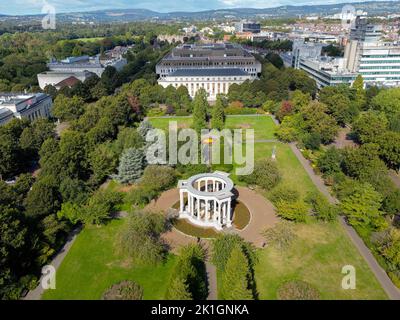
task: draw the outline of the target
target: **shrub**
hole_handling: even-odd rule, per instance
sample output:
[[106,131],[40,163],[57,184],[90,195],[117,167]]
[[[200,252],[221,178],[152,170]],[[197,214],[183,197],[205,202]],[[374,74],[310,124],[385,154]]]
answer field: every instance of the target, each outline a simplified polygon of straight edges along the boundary
[[300,197],[300,195],[299,191],[292,187],[286,184],[278,184],[271,192],[269,198],[273,203],[276,203],[280,201],[293,202],[297,201]]
[[288,220],[294,221],[297,222],[305,222],[308,214],[309,209],[303,201],[299,200],[295,202],[293,202],[279,201],[276,205],[278,215]]
[[249,175],[245,175],[240,177],[240,179],[248,184],[255,184],[261,187],[266,190],[269,190],[278,184],[281,179],[281,175],[279,171],[275,162],[269,159],[263,159],[255,162],[254,168],[253,172]]
[[145,168],[142,178],[141,176],[139,185],[149,188],[156,191],[161,191],[165,190],[175,183],[176,179],[176,173],[174,169],[170,167],[166,166],[155,165],[151,165]]
[[178,261],[171,276],[170,284],[167,291],[166,298],[172,300],[184,300],[191,299],[202,300],[207,298],[207,288],[205,280],[206,279],[205,262],[204,264],[205,256],[205,250],[199,244],[190,244],[181,248],[179,254]]
[[284,283],[278,288],[277,295],[278,300],[320,300],[320,295],[318,290],[308,283],[300,280],[291,280],[293,281],[288,281]]
[[136,262],[146,264],[155,264],[163,260],[165,251],[165,245],[160,237],[161,233],[165,231],[167,226],[166,219],[162,213],[144,212],[139,210],[135,210],[128,216],[128,220],[125,226],[118,235],[116,244],[117,250],[129,256]]
[[256,108],[251,108],[247,107],[243,108],[239,108],[228,106],[229,107],[225,108],[224,113],[227,115],[231,115],[250,114],[256,114],[258,113],[258,109]]
[[296,236],[293,230],[293,223],[286,221],[279,221],[273,228],[269,228],[264,231],[263,234],[267,242],[267,244],[271,244],[279,249],[285,249],[289,247],[292,242],[296,237]]
[[132,189],[126,196],[126,201],[130,203],[134,206],[142,207],[143,206],[147,204],[158,195],[158,192],[151,187],[145,186],[139,186],[137,187]]
[[380,254],[384,257],[389,266],[390,270],[400,270],[400,230],[395,228],[391,228],[386,231],[379,245],[378,246],[378,250]]
[[243,251],[241,247],[237,244],[232,248],[231,253],[227,261],[224,273],[222,279],[222,286],[221,291],[223,299],[230,300],[249,300],[253,299],[250,280],[251,278],[251,273],[247,258]]
[[307,134],[303,137],[303,141],[304,145],[307,149],[314,150],[318,150],[320,146],[321,142],[321,138],[319,134],[317,133],[309,133],[311,134]]
[[126,280],[113,285],[103,293],[103,300],[142,300],[143,296],[143,290],[141,286],[136,283],[132,281]]
[[309,193],[307,196],[306,201],[311,205],[313,214],[318,220],[327,221],[331,221],[335,220],[338,214],[338,210],[336,206],[329,203],[327,199],[318,192],[313,192],[315,193]]
[[232,249],[235,245],[239,245],[245,253],[249,261],[250,266],[252,269],[257,261],[256,253],[253,246],[249,243],[244,241],[239,235],[233,234],[224,234],[213,240],[212,261],[219,270],[224,271],[226,263],[231,254]]

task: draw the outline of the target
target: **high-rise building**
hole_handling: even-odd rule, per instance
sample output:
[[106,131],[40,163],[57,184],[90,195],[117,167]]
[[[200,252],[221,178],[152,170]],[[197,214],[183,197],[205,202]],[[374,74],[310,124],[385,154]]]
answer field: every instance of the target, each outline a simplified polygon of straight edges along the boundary
[[184,86],[188,89],[189,94],[192,98],[200,88],[204,88],[208,95],[208,100],[215,100],[218,93],[226,94],[233,83],[240,84],[247,80],[252,80],[257,79],[258,74],[261,73],[261,63],[251,54],[245,50],[240,45],[234,44],[224,43],[222,44],[187,44],[181,45],[175,48],[162,59],[156,66],[156,72],[159,76],[158,83],[164,87],[171,85],[175,87]]
[[[374,85],[381,86],[400,86],[400,46],[396,44],[388,42],[381,41],[382,31],[382,26],[370,24],[365,18],[357,17],[353,26],[350,31],[349,40],[346,45],[343,59],[339,57],[334,58],[328,57],[307,57],[303,54],[293,66],[307,72],[309,76],[315,79],[319,87],[344,83],[351,84],[358,75],[362,75],[365,85],[370,86]],[[293,55],[296,55],[296,46],[293,46]]]
[[237,22],[235,25],[235,31],[241,33],[249,32],[254,33],[260,33],[261,31],[261,27],[260,23],[248,21],[240,21],[242,22]]

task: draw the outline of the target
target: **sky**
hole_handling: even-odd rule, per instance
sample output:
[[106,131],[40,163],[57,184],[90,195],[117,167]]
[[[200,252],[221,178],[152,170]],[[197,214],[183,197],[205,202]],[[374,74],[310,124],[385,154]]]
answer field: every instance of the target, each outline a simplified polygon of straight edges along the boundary
[[268,8],[283,5],[323,4],[329,4],[349,2],[360,2],[349,0],[111,0],[23,0],[0,0],[0,14],[18,15],[37,14],[42,12],[42,9],[46,3],[53,6],[57,12],[65,12],[88,11],[104,9],[113,9],[142,8],[161,12],[182,11],[199,11],[212,9],[235,8]]

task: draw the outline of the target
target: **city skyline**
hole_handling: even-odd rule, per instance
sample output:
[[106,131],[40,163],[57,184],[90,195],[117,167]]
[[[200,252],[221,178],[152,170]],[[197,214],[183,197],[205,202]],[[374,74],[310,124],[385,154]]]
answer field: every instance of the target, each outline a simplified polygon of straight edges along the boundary
[[[159,12],[167,12],[186,11],[193,12],[220,9],[245,8],[270,8],[288,5],[298,6],[305,5],[335,4],[348,3],[365,2],[363,1],[333,0],[324,1],[320,0],[316,1],[302,0],[298,1],[294,0],[272,0],[272,1],[258,0],[180,0],[172,2],[167,2],[160,0],[149,1],[145,0],[132,1],[128,0],[120,0],[114,1],[111,9],[109,2],[104,0],[72,0],[67,3],[60,0],[16,0],[11,3],[2,0],[0,3],[0,14],[11,15],[21,15],[40,14],[43,7],[46,3],[55,7],[57,13],[76,12],[114,9],[146,9]],[[380,2],[385,0],[376,0]]]

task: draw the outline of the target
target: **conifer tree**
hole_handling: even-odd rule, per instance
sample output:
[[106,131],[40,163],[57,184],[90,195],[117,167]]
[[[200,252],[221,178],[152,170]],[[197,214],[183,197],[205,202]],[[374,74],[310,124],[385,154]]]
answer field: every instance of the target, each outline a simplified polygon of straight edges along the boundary
[[146,136],[148,132],[152,129],[153,129],[153,127],[150,122],[145,120],[145,121],[140,122],[139,127],[137,129],[138,133],[140,134],[144,141],[146,140]]
[[178,277],[171,280],[168,289],[166,296],[167,301],[168,300],[192,300],[192,296],[190,292],[189,291],[188,286],[183,278],[179,277]]
[[214,129],[222,130],[224,128],[225,116],[224,109],[225,105],[223,96],[219,95],[217,95],[217,99],[215,104],[212,109],[211,127]]
[[207,110],[208,104],[207,99],[207,95],[205,90],[201,88],[196,93],[195,97],[193,101],[193,127],[200,135],[201,129],[205,129],[207,126],[206,120],[207,116]]
[[121,156],[119,165],[118,169],[118,173],[115,177],[118,182],[122,183],[133,183],[139,179],[143,173],[143,170],[145,166],[145,159],[143,149],[130,148],[125,150]]
[[222,291],[223,298],[226,300],[249,300],[253,299],[252,291],[249,287],[250,271],[248,261],[240,246],[235,246],[232,250],[231,254],[228,260],[225,268],[225,272],[223,276]]

